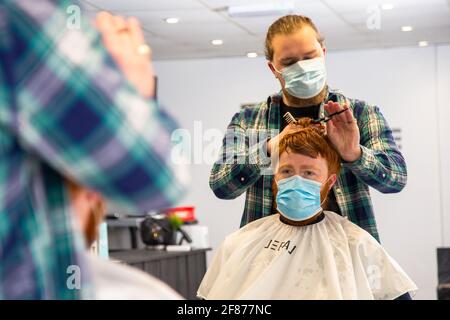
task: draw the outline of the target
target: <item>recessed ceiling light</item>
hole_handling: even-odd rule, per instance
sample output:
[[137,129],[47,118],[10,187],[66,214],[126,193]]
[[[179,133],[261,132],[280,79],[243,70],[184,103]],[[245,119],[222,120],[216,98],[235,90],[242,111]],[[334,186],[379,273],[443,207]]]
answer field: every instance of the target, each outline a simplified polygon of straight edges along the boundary
[[255,52],[248,52],[247,55],[248,58],[255,58],[259,55]]
[[420,47],[424,47],[428,46],[428,41],[419,41],[418,44]]
[[212,45],[219,46],[223,44],[223,40],[219,39],[216,39],[211,41]]
[[411,26],[402,26],[401,29],[403,32],[409,32],[413,30],[413,27]]
[[165,19],[165,22],[169,24],[175,24],[179,22],[179,19],[174,17],[169,18]]
[[394,5],[392,4],[382,4],[381,7],[382,10],[390,10],[394,8]]

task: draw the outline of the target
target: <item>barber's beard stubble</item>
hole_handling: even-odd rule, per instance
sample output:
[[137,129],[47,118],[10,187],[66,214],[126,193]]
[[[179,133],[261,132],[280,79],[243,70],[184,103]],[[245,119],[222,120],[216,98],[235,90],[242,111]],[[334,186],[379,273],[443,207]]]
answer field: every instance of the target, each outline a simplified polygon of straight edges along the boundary
[[302,99],[294,97],[287,92],[286,89],[282,89],[284,97],[285,97],[287,105],[293,107],[305,107],[310,106],[317,105],[323,102],[326,98],[328,94],[328,87],[326,84],[319,94],[311,98],[306,99]]

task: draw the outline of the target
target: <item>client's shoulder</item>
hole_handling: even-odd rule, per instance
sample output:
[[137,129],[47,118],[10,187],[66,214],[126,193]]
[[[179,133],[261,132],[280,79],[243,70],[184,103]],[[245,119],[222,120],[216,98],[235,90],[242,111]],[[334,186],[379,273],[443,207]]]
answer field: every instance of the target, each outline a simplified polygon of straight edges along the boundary
[[253,221],[249,223],[237,230],[226,236],[222,244],[228,248],[233,246],[238,243],[242,243],[244,240],[249,238],[254,239],[260,236],[264,236],[265,232],[275,227],[275,224],[278,219],[278,214],[273,214]]
[[379,247],[379,244],[375,238],[368,232],[356,224],[351,221],[346,217],[344,217],[334,212],[330,211],[325,211],[326,216],[328,220],[335,224],[341,225],[345,233],[350,244],[358,244],[365,243],[374,245]]

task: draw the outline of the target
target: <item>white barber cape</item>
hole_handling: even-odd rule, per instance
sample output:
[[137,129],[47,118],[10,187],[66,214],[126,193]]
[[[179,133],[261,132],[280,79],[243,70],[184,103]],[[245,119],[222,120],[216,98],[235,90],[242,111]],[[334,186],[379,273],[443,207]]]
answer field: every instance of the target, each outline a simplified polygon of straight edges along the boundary
[[345,218],[326,210],[324,219],[314,224],[305,226],[291,226],[280,221],[278,214],[262,218],[250,223],[227,237],[216,254],[198,290],[198,297],[205,299],[394,299],[408,292],[412,293],[417,290],[416,286],[397,263],[391,258],[377,241],[365,231]]
[[166,284],[146,273],[137,269],[120,263],[102,259],[90,253],[86,253],[87,263],[90,271],[91,283],[93,287],[95,300],[178,300],[183,298]]

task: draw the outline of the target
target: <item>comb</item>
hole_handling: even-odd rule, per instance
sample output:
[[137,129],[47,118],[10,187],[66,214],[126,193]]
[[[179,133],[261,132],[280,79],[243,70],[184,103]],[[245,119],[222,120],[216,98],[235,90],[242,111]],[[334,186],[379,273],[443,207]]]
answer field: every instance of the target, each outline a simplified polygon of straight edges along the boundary
[[294,118],[290,112],[286,112],[283,117],[288,124],[297,124],[297,120]]

